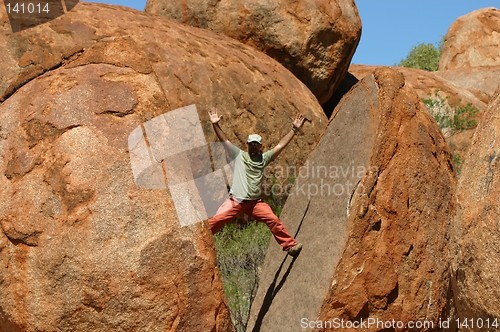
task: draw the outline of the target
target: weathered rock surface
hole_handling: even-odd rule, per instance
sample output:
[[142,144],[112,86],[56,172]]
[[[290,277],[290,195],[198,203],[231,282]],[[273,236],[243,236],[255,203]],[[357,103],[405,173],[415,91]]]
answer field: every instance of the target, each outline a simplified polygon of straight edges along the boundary
[[[480,111],[473,117],[478,121],[483,111],[485,111],[488,103],[491,97],[489,93],[494,96],[493,87],[498,88],[497,80],[494,76],[495,70],[490,72],[491,68],[500,68],[500,67],[486,67],[470,68],[462,70],[429,72],[413,68],[393,67],[398,71],[404,74],[406,84],[414,89],[422,100],[427,99],[437,100],[442,97],[451,108],[443,108],[451,113],[442,115],[452,116],[453,110],[460,109],[470,103]],[[470,147],[471,141],[475,128],[467,129],[456,131],[449,128],[443,128],[446,140],[455,159],[457,166],[463,161]],[[351,65],[349,71],[353,75],[359,79],[371,74],[380,67],[375,66]]]
[[[163,100],[158,98],[158,91],[150,90],[150,106],[166,109],[174,109],[192,104],[198,104],[202,119],[207,120],[206,111],[215,105],[224,115],[223,128],[231,141],[244,145],[248,134],[254,132],[261,133],[264,138],[264,146],[268,148],[275,144],[289,129],[288,125],[297,111],[303,112],[309,121],[302,131],[301,139],[293,141],[287,149],[289,156],[281,156],[278,164],[302,164],[326,125],[326,118],[309,90],[280,65],[271,59],[234,40],[160,19],[136,11],[102,5],[95,10],[113,24],[104,22],[92,17],[82,17],[82,12],[65,14],[70,18],[79,16],[70,23],[67,19],[54,21],[43,27],[44,35],[40,38],[41,26],[19,34],[6,33],[0,36],[0,45],[7,45],[2,53],[5,66],[0,67],[0,75],[5,78],[0,83],[0,100],[4,100],[27,82],[48,71],[71,62],[71,66],[79,66],[83,63],[107,63],[119,67],[129,68],[142,75],[151,75],[170,95]],[[147,34],[148,29],[156,29],[167,39],[163,42],[178,45],[168,49],[168,53],[158,46],[157,33]],[[114,13],[126,13],[130,22],[105,17]],[[211,128],[205,128],[209,141],[217,140]],[[171,29],[179,30],[168,35]],[[273,87],[280,88],[278,94]]]
[[199,0],[193,1],[148,0],[145,11],[149,13],[158,14],[191,25],[212,30],[239,40],[264,52],[277,60],[308,86],[322,104],[328,100],[345,75],[361,35],[361,21],[353,0],[328,0],[324,1],[306,0],[293,1],[279,0],[252,1],[240,0],[225,0],[219,1]]
[[314,321],[340,318],[352,321],[370,318],[391,321],[427,320],[436,323],[446,313],[449,287],[449,263],[443,256],[447,254],[450,219],[454,205],[455,180],[447,147],[443,137],[433,120],[428,116],[416,93],[406,84],[402,74],[388,68],[381,68],[359,82],[342,100],[335,110],[326,132],[299,175],[281,215],[286,225],[304,246],[300,256],[293,260],[280,253],[278,246],[271,246],[266,257],[257,295],[252,307],[249,329],[267,331],[282,330],[295,331],[307,325],[317,327]]
[[439,65],[439,71],[448,70],[459,69],[467,67],[488,66],[500,66],[500,55],[498,51],[500,44],[500,10],[494,7],[490,7],[474,11],[457,19],[450,27],[446,34]]
[[[402,73],[405,77],[406,84],[415,90],[421,99],[435,98],[437,94],[446,99],[451,107],[460,107],[470,103],[482,111],[486,110],[489,100],[482,100],[469,89],[470,85],[462,86],[446,79],[446,70],[441,76],[440,72],[430,72],[413,68],[397,67],[391,67]],[[381,66],[350,65],[349,70],[350,73],[360,80],[366,76],[374,73]],[[494,82],[485,84],[491,84],[490,89]]]
[[500,65],[495,66],[491,66],[471,67],[459,69],[440,71],[432,72],[437,76],[446,80],[461,89],[464,89],[470,92],[483,103],[486,105],[495,97],[495,92],[500,86]]
[[[198,224],[181,228],[170,191],[145,189],[138,186],[132,173],[129,141],[131,133],[146,122],[176,108],[191,104],[197,105],[202,128],[207,142],[216,141],[206,111],[214,105],[224,114],[223,127],[233,141],[241,143],[249,132],[261,132],[269,146],[289,130],[288,124],[299,109],[311,120],[290,147],[292,158],[303,162],[323,129],[327,120],[311,92],[290,73],[275,61],[232,39],[125,8],[85,3],[80,3],[70,12],[48,23],[14,34],[2,26],[0,84],[0,200],[0,331],[132,331],[137,330],[160,331],[228,331],[232,328],[215,262],[212,237]],[[281,157],[277,165],[289,162],[286,157]]]
[[[476,322],[480,320],[500,323],[500,276],[498,272],[500,268],[500,249],[498,245],[500,241],[500,125],[500,91],[498,91],[496,99],[491,103],[488,110],[484,115],[473,137],[472,144],[463,167],[457,190],[457,213],[453,224],[452,241],[454,245],[452,250],[453,286],[456,308],[458,317],[462,319],[467,318]],[[491,324],[482,329],[470,329],[480,331],[495,331],[499,329]]]

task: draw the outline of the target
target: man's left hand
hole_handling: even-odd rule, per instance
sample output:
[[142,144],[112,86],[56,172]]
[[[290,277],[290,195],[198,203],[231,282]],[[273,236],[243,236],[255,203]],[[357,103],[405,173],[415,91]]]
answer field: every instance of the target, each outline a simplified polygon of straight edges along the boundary
[[295,118],[293,122],[293,126],[298,129],[302,126],[305,120],[305,117],[300,113],[298,113]]

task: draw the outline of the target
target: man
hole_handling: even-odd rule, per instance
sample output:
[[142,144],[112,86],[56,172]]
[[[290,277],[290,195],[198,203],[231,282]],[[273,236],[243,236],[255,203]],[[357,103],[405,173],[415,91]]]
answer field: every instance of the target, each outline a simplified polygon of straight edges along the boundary
[[220,128],[219,123],[222,117],[214,109],[208,112],[216,134],[227,152],[234,161],[233,179],[229,197],[221,206],[212,218],[207,220],[212,233],[216,233],[227,223],[235,219],[239,214],[244,213],[260,222],[266,223],[279,245],[291,256],[296,257],[302,249],[302,244],[298,243],[287,231],[281,221],[273,212],[270,206],[261,199],[261,188],[265,167],[280,154],[303,124],[305,119],[302,114],[298,114],[292,124],[292,128],[272,150],[262,153],[262,139],[260,135],[256,134],[249,135],[247,140],[248,152],[243,151],[231,143]]

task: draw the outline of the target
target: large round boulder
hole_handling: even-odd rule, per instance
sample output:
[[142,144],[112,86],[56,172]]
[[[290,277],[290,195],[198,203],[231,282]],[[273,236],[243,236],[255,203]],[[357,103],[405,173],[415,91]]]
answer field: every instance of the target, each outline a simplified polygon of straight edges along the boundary
[[[251,311],[250,327],[255,331],[291,331],[315,328],[319,331],[354,331],[356,326],[364,331],[406,330],[399,325],[426,320],[437,327],[440,319],[448,313],[449,292],[448,233],[454,206],[455,178],[447,146],[439,129],[427,113],[414,90],[407,85],[402,73],[386,68],[379,68],[371,75],[366,76],[346,94],[333,113],[326,132],[306,163],[297,174],[297,179],[280,216],[303,245],[301,255],[294,259],[283,257],[275,247],[270,247],[263,268],[258,290]],[[359,325],[362,321],[398,322],[396,326]],[[417,329],[431,331],[432,328]]]
[[198,198],[176,186],[183,175],[211,175],[216,162],[207,157],[210,143],[216,140],[206,110],[216,106],[224,116],[222,127],[236,144],[244,143],[247,133],[258,132],[264,135],[268,147],[289,131],[294,113],[301,111],[310,120],[276,164],[304,161],[321,133],[326,121],[321,108],[310,91],[288,71],[272,59],[232,39],[125,8],[80,2],[73,10],[50,22],[16,33],[1,25],[0,44],[3,45],[0,90],[0,284],[0,331],[46,331],[63,330],[96,331],[172,330],[185,331],[230,331],[232,327],[216,264],[212,236],[202,225],[203,213],[195,221],[181,214],[182,204]]
[[482,329],[476,325],[470,329],[476,331],[497,331],[500,323],[500,276],[498,272],[500,268],[500,250],[498,244],[500,240],[500,175],[500,112],[500,91],[497,91],[497,96],[491,103],[474,133],[471,146],[463,167],[457,190],[457,211],[453,224],[452,242],[453,246],[452,255],[453,286],[457,315],[463,322],[472,321],[482,324]]
[[212,30],[239,40],[264,52],[281,63],[310,88],[322,105],[327,101],[343,79],[361,36],[361,22],[354,0],[329,0],[325,1],[305,0],[292,1],[282,0],[249,1],[243,0],[226,0],[218,1],[196,0],[188,1],[148,0],[145,12],[157,14],[191,25]]
[[474,11],[457,19],[450,27],[445,37],[444,43],[440,59],[439,68],[440,71],[458,69],[466,67],[491,66],[500,66],[500,58],[498,50],[500,43],[500,10],[493,7],[489,7]]

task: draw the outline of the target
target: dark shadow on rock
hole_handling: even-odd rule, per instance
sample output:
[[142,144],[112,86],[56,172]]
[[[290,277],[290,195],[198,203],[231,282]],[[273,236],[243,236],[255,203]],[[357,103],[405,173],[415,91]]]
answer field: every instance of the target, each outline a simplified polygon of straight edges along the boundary
[[68,0],[64,1],[58,0],[48,0],[36,2],[29,0],[5,0],[4,3],[11,28],[13,33],[25,30],[50,21],[68,12],[74,8],[78,2],[78,0]]
[[276,286],[277,280],[285,263],[288,258],[287,254],[276,272],[275,276],[273,280],[268,289],[264,298],[263,304],[259,312],[252,332],[259,332],[264,318],[268,311],[271,305],[274,298],[284,284],[288,275],[289,274],[294,263],[297,257],[294,258],[288,267],[281,280],[277,287]]
[[355,76],[348,72],[345,77],[342,81],[339,86],[335,91],[330,99],[325,103],[322,106],[324,112],[327,117],[330,118],[335,108],[338,104],[342,98],[359,80]]
[[[282,262],[276,272],[272,282],[269,286],[260,309],[254,326],[251,332],[256,332],[260,331],[261,326],[265,316],[271,306],[273,300],[285,283],[288,276],[289,275],[296,260],[300,255],[293,258],[287,269],[278,284],[278,279],[285,264],[285,263],[289,257],[287,253]],[[307,214],[308,208],[309,210],[310,201],[309,201],[306,208],[295,234],[295,238],[296,238],[301,228],[304,219]]]

